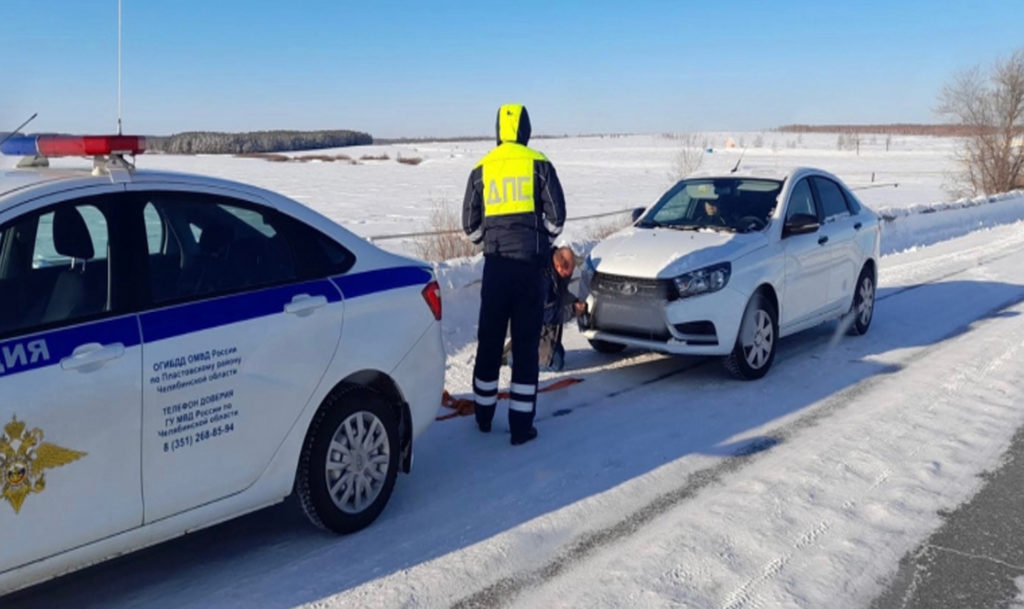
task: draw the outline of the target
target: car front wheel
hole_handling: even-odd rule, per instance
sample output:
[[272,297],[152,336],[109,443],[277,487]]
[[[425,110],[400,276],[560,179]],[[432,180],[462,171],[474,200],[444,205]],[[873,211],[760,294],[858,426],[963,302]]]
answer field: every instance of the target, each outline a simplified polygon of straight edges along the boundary
[[399,458],[398,422],[394,411],[380,394],[364,387],[335,390],[327,399],[310,426],[301,456],[296,487],[298,497],[305,513],[314,524],[341,534],[354,532],[371,524],[383,510],[391,495],[397,474]]
[[763,377],[772,365],[778,340],[778,327],[777,314],[771,303],[760,294],[755,294],[746,307],[733,351],[724,360],[725,367],[734,377],[746,380],[755,380]]

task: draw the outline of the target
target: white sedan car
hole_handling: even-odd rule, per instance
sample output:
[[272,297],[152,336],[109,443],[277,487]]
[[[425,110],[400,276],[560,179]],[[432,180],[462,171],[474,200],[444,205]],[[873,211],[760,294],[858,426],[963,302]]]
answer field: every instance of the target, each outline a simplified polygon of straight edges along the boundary
[[[0,594],[281,501],[294,492],[313,523],[343,534],[366,526],[380,514],[391,495],[397,472],[411,468],[413,442],[437,416],[444,374],[439,287],[428,264],[386,253],[295,201],[259,188],[206,177],[136,170],[114,151],[140,152],[141,138],[18,138],[1,145],[6,152],[33,154],[24,169],[0,170],[0,474]],[[53,169],[32,153],[96,155],[95,168]]]
[[685,178],[670,189],[631,226],[597,244],[584,264],[583,276],[590,313],[583,325],[584,334],[598,351],[614,352],[629,346],[676,354],[725,356],[725,365],[737,378],[754,379],[764,376],[773,362],[779,338],[827,321],[842,318],[852,334],[866,333],[873,315],[880,242],[879,217],[863,206],[838,178],[822,170],[798,167],[788,172],[754,171]]

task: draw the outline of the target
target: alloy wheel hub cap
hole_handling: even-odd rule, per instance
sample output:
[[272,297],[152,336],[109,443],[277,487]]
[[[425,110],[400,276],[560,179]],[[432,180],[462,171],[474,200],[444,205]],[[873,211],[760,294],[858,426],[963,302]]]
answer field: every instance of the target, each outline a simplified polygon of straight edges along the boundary
[[360,513],[372,504],[383,490],[390,462],[390,444],[386,429],[380,419],[370,412],[362,411],[348,416],[336,430],[329,448],[325,465],[325,477],[331,500],[341,511],[352,514]]

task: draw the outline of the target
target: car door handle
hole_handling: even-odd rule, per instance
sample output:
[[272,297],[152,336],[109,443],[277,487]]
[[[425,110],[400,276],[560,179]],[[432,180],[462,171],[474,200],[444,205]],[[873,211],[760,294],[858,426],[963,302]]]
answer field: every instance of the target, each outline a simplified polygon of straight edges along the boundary
[[284,308],[284,312],[297,315],[306,315],[317,309],[322,307],[328,304],[327,298],[323,295],[313,296],[306,294],[298,294],[291,301],[285,304]]
[[63,370],[77,370],[86,371],[97,368],[106,362],[120,357],[126,352],[123,343],[114,343],[107,345],[96,343],[88,343],[75,348],[71,355],[61,359],[60,363]]
[[821,236],[818,240],[818,245],[823,245],[828,242],[829,238],[828,236]]
[[861,222],[858,222],[854,224],[853,227],[855,230],[860,230],[862,227],[863,226]]

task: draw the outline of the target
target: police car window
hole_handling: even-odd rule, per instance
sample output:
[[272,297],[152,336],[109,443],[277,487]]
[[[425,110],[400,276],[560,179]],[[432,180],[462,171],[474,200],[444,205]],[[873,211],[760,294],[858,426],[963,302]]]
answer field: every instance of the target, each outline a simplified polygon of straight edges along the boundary
[[274,211],[231,199],[196,193],[169,193],[156,193],[149,201],[160,218],[170,241],[180,241],[181,250],[173,255],[151,253],[149,257],[150,290],[152,302],[159,304],[202,298],[254,289],[287,282],[297,278],[296,265],[287,242],[279,229],[283,219]]
[[[54,235],[54,212],[50,212],[40,216],[33,256],[33,267],[38,268],[46,266],[63,265],[71,263],[71,259],[57,251]],[[83,219],[96,259],[106,259],[107,243],[107,222],[103,215],[94,205],[82,205],[75,208]]]
[[222,209],[230,213],[264,235],[271,238],[276,235],[276,230],[270,225],[266,223],[263,217],[260,213],[253,210],[225,205],[221,205]]
[[151,203],[147,203],[144,208],[144,220],[146,229],[147,247],[149,254],[157,254],[163,251],[165,243],[164,239],[165,235],[164,225],[155,207]]
[[849,212],[845,199],[838,185],[831,180],[815,176],[814,180],[823,210],[824,217],[828,218]]
[[91,318],[111,311],[111,280],[108,259],[108,217],[97,206],[65,204],[54,208],[26,215],[0,229],[3,257],[0,274],[0,336],[22,333],[36,329]]
[[810,185],[807,179],[801,179],[794,187],[790,195],[790,201],[786,216],[786,221],[798,214],[803,214],[818,217]]
[[289,219],[287,229],[290,242],[303,278],[317,278],[338,275],[345,273],[354,265],[356,259],[353,253],[326,235],[309,226],[295,220]]

